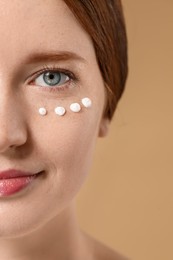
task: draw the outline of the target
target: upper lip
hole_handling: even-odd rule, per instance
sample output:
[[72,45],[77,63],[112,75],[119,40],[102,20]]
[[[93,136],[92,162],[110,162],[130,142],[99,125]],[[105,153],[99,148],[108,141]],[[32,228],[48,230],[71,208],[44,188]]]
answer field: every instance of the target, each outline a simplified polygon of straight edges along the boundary
[[0,179],[7,179],[12,178],[26,176],[24,177],[35,175],[39,173],[40,172],[34,173],[29,172],[13,169],[9,169],[5,171],[0,171]]

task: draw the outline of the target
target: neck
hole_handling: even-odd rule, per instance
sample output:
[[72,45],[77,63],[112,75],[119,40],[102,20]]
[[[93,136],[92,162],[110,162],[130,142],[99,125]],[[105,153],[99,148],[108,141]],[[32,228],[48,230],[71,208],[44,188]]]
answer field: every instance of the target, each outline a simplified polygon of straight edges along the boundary
[[73,201],[68,208],[64,209],[61,213],[56,216],[41,227],[26,235],[20,237],[4,239],[0,239],[0,259],[7,260],[36,260],[40,259],[44,260],[51,259],[68,259],[73,260],[88,259],[89,255],[88,254],[89,251],[83,234],[79,227],[77,222],[77,218],[75,212],[75,202]]

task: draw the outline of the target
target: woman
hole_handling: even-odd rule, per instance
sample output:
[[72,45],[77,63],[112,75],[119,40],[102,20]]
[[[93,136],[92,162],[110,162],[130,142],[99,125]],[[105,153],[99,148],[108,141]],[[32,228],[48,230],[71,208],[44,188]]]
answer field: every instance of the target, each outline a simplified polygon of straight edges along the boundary
[[16,0],[12,1],[0,1],[0,31],[1,35],[0,52],[0,162],[0,259],[6,260],[71,259],[69,260],[125,259],[112,249],[91,237],[79,228],[75,208],[75,198],[87,177],[90,167],[97,137],[106,136],[112,116],[123,91],[127,75],[127,43],[123,17],[120,1],[94,0],[81,1],[63,0],[48,1],[36,0],[25,1]]

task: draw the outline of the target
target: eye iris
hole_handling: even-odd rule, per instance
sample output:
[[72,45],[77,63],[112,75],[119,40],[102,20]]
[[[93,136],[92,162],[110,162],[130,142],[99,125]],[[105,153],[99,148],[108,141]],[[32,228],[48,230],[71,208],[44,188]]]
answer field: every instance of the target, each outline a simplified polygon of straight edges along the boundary
[[54,72],[48,72],[44,74],[43,79],[45,80],[46,84],[48,84],[52,86],[53,86],[59,83],[61,78],[60,73]]

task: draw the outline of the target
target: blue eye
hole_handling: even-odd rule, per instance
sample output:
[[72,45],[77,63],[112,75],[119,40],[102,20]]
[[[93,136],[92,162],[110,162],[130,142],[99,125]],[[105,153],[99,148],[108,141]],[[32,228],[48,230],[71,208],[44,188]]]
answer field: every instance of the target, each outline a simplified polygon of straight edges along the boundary
[[41,74],[35,79],[35,83],[36,85],[45,87],[50,86],[54,86],[59,85],[57,86],[63,85],[70,80],[70,77],[64,73],[57,71],[49,71],[45,72]]

